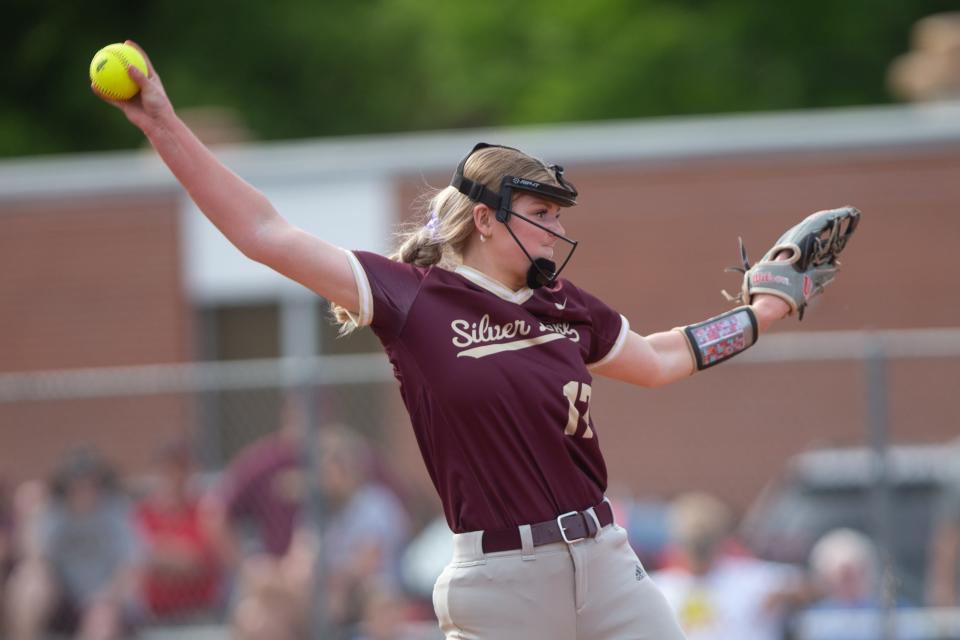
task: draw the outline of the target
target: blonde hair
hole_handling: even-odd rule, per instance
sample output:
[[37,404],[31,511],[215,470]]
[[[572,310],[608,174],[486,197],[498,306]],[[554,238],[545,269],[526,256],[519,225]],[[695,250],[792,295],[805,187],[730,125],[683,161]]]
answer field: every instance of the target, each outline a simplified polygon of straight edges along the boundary
[[[473,209],[477,204],[451,185],[442,189],[429,191],[418,198],[419,212],[398,234],[398,248],[388,257],[393,260],[424,267],[435,265],[451,266],[460,262],[464,250],[476,227],[473,220]],[[503,147],[488,147],[471,154],[464,166],[464,176],[499,193],[501,179],[508,175],[559,186],[554,174],[544,162],[515,149]],[[340,325],[340,334],[345,335],[358,328],[354,316],[340,305],[332,304],[331,308],[335,322]]]
[[689,492],[679,496],[671,503],[668,516],[671,533],[675,541],[683,547],[692,548],[711,548],[718,544],[729,534],[734,520],[732,510],[722,501],[713,495],[703,492]]

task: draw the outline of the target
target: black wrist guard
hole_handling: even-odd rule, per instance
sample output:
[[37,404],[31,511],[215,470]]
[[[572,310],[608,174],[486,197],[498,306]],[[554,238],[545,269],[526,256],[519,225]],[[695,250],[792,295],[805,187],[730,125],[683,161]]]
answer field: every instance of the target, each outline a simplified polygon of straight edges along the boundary
[[698,370],[702,370],[729,359],[753,345],[756,341],[758,334],[757,319],[751,307],[741,306],[699,323],[677,328],[687,339]]

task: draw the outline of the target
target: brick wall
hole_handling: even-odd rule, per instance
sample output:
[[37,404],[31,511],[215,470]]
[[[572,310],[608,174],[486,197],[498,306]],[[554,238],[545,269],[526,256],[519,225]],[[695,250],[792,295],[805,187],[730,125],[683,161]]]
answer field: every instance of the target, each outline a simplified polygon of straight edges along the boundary
[[[960,241],[960,151],[931,147],[795,155],[758,155],[612,166],[568,166],[568,174],[581,190],[581,204],[563,218],[569,234],[582,242],[567,275],[624,313],[638,332],[647,333],[702,319],[727,308],[718,289],[736,289],[737,278],[721,269],[736,262],[736,237],[741,234],[756,259],[785,228],[813,210],[853,203],[864,211],[864,221],[845,258],[842,274],[800,325],[790,318],[775,331],[853,330],[958,326],[960,311],[952,257]],[[171,194],[5,204],[0,212],[0,372],[185,361],[193,357],[193,314],[182,292],[175,195]],[[614,483],[632,492],[662,494],[708,486],[740,506],[747,503],[792,453],[818,442],[862,442],[866,427],[866,389],[861,362],[723,366],[661,390],[647,390],[601,379],[596,382],[592,410]],[[40,404],[0,405],[0,475],[15,478],[45,474],[68,441],[92,440],[129,469],[141,469],[154,443],[193,422],[189,399],[162,396],[114,401],[90,400]],[[960,432],[960,411],[953,401],[960,373],[958,359],[891,362],[889,404],[895,441],[939,441]],[[387,446],[398,469],[428,493],[432,492],[397,392],[389,388],[392,418]],[[399,183],[397,205],[405,211],[425,179],[419,175]],[[445,184],[447,172],[425,178],[428,184]]]
[[[83,367],[115,366],[184,361],[190,358],[190,314],[182,293],[175,198],[171,196],[130,196],[64,201],[41,200],[22,204],[3,204],[0,223],[0,373]],[[144,464],[157,441],[183,429],[186,406],[179,398],[152,397],[121,400],[88,400],[46,403],[0,404],[0,475],[15,479],[45,474],[69,443],[88,441],[105,449],[111,458],[133,469]]]

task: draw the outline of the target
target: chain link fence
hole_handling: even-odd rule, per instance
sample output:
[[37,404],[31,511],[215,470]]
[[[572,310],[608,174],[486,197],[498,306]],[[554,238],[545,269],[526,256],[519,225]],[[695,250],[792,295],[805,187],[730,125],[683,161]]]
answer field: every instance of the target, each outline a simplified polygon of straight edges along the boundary
[[[419,525],[416,503],[391,473],[383,445],[386,425],[402,414],[390,365],[381,353],[88,369],[0,375],[0,423],[4,428],[8,477],[38,479],[7,489],[2,522],[18,557],[8,557],[4,597],[10,598],[32,565],[27,560],[44,544],[48,563],[57,561],[83,575],[95,560],[114,570],[134,558],[137,571],[116,600],[119,619],[147,638],[439,638],[428,589],[411,585],[403,575],[401,555]],[[734,361],[739,366],[768,366],[784,362],[854,361],[864,364],[868,408],[864,441],[876,457],[876,468],[863,494],[873,515],[873,537],[883,551],[893,535],[888,489],[894,479],[887,470],[888,424],[886,362],[901,359],[954,359],[960,356],[960,334],[954,329],[875,333],[829,332],[767,336],[763,348]],[[942,610],[902,610],[892,601],[874,615],[815,612],[794,620],[792,640],[827,640],[839,628],[863,638],[957,639],[957,616]],[[102,511],[102,537],[93,543],[65,515],[85,498],[74,485],[78,479],[101,476],[97,461],[105,461],[119,476],[116,485],[121,496]],[[375,518],[351,522],[342,506],[353,499],[364,501]],[[376,533],[376,550],[355,545],[357,527]],[[74,607],[85,605],[83,579],[57,587],[74,591]],[[53,450],[66,441],[91,445],[81,452]],[[129,525],[118,534],[114,508],[122,509]],[[52,466],[55,473],[36,473]]]
[[[4,523],[12,543],[5,591],[13,598],[44,575],[57,577],[49,583],[52,629],[68,635],[84,623],[76,617],[91,604],[85,594],[124,587],[114,598],[120,622],[145,637],[353,638],[358,637],[436,638],[439,633],[428,601],[408,588],[400,571],[401,553],[415,530],[418,498],[392,473],[383,441],[387,414],[397,403],[391,368],[382,353],[145,366],[0,375],[0,419],[11,460],[3,475],[29,480],[6,488]],[[74,620],[60,620],[59,606],[66,603]],[[58,443],[84,444],[53,452]],[[82,494],[91,483],[97,499]]]

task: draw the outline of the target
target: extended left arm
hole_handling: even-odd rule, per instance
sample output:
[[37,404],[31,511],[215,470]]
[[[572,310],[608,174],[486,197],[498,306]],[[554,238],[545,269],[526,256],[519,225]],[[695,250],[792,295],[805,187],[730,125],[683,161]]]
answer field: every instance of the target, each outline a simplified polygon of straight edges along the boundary
[[808,301],[819,294],[834,278],[839,267],[838,257],[855,230],[861,213],[851,206],[813,213],[786,232],[755,266],[750,266],[741,243],[744,276],[741,293],[736,297],[726,297],[743,305],[725,313],[696,324],[646,336],[630,332],[621,351],[614,359],[595,369],[594,373],[646,387],[658,387],[684,378],[699,370],[715,365],[750,347],[775,321],[795,312],[801,320]]
[[[631,331],[628,335],[621,352],[611,361],[595,369],[594,373],[644,387],[659,387],[688,377],[697,370],[697,363],[687,337],[678,329],[643,336]],[[788,304],[780,298],[770,295],[757,295],[750,307],[756,319],[758,333],[763,333],[777,320],[786,316],[790,311]]]

